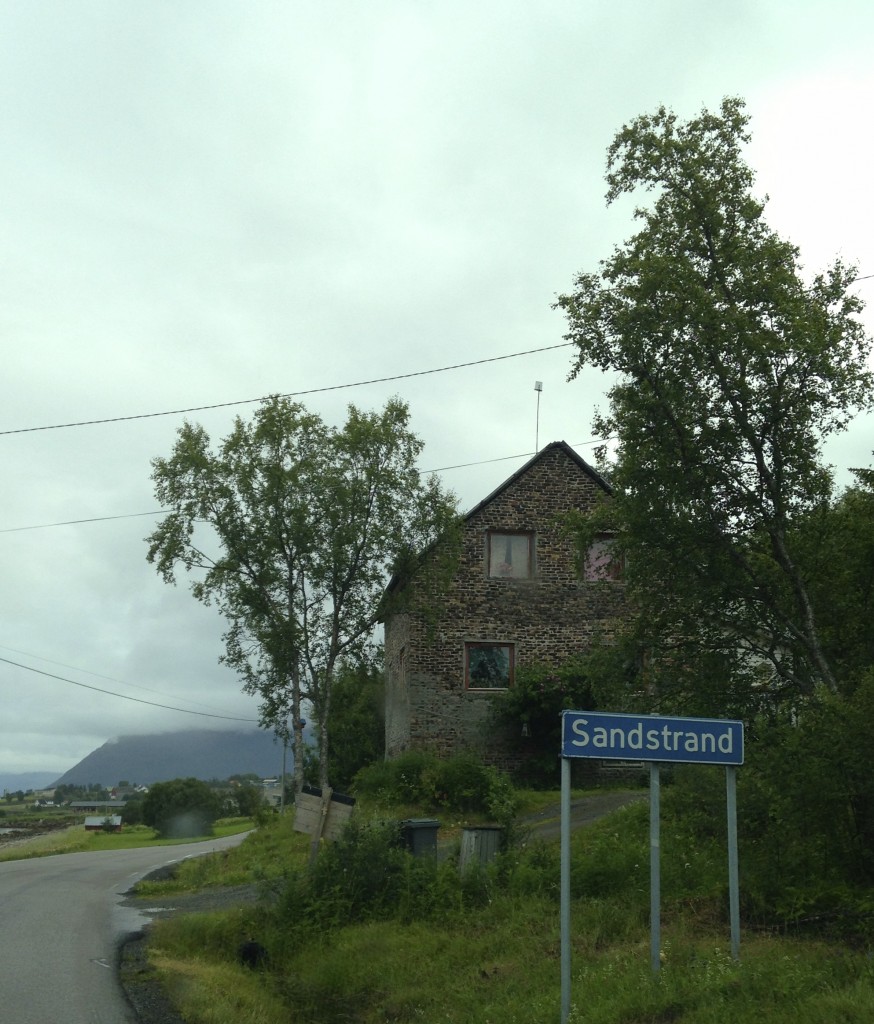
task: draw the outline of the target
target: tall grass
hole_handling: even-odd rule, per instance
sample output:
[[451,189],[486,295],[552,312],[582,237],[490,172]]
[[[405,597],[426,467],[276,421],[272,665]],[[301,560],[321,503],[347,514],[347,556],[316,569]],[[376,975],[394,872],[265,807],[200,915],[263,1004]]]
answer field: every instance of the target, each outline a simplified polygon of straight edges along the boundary
[[[178,980],[185,1020],[221,1024],[250,1020],[265,1024],[290,1021],[311,1024],[441,1021],[469,1024],[507,1022],[555,1024],[559,1017],[558,921],[553,903],[537,899],[520,903],[504,899],[472,917],[440,927],[433,924],[378,922],[349,926],[285,952],[266,975],[254,974],[234,963],[234,939],[247,923],[237,914],[212,915],[194,925],[178,919],[160,922],[153,940],[155,964]],[[649,971],[647,926],[636,919],[617,927],[616,912],[602,904],[575,908],[571,1021],[590,1024],[681,1021],[690,1024],[835,1024],[869,1023],[874,1017],[874,981],[868,957],[821,944],[766,937],[749,940],[739,965],[730,958],[723,937],[713,933],[689,934],[678,920],[666,932],[664,967],[656,978]],[[217,977],[235,996],[231,1014],[224,1015],[211,987]]]
[[[344,850],[324,850],[315,873],[306,868],[306,840],[290,832],[287,819],[250,838],[233,855],[284,887],[280,898],[222,913],[167,919],[155,924],[150,951],[186,1019],[194,1024],[279,1024],[367,1024],[423,1021],[471,1024],[557,1024],[560,1012],[558,845],[532,841],[501,856],[486,869],[461,877],[453,866],[414,858],[390,846],[381,854],[367,832]],[[739,964],[730,957],[724,880],[724,851],[719,842],[697,846],[668,817],[663,880],[663,967],[656,977],[650,970],[648,906],[648,844],[646,808],[630,807],[573,836],[572,853],[572,1024],[761,1024],[866,1024],[874,1019],[874,965],[868,952],[823,941],[744,933]],[[271,960],[264,971],[251,972],[237,962],[238,943],[251,935],[267,947]]]

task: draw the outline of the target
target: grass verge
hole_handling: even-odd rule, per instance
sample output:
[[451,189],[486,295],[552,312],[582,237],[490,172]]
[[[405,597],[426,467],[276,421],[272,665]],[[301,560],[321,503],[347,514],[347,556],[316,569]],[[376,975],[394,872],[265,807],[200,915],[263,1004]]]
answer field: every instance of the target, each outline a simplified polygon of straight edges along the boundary
[[26,859],[67,853],[140,848],[148,846],[169,846],[195,842],[199,840],[237,834],[253,828],[255,823],[249,817],[218,820],[211,836],[170,839],[159,837],[154,829],[144,826],[129,826],[119,833],[85,831],[84,824],[71,825],[67,828],[17,841],[13,841],[0,848],[0,861]]
[[[193,1024],[288,1024],[378,1024],[428,1021],[467,1024],[556,1024],[560,1016],[560,961],[557,844],[534,841],[501,858],[475,881],[475,905],[460,891],[446,901],[447,873],[440,869],[428,877],[435,905],[442,899],[451,909],[419,916],[337,923],[330,877],[317,901],[306,904],[307,921],[300,920],[301,901],[282,899],[216,913],[182,916],[155,923],[148,953],[185,1019]],[[874,963],[868,951],[829,942],[744,933],[739,964],[730,957],[723,891],[712,881],[723,872],[724,851],[699,849],[665,871],[663,895],[663,967],[656,977],[650,970],[646,871],[647,809],[631,806],[573,836],[572,1024],[761,1024],[865,1024],[874,1019]],[[306,871],[307,839],[291,831],[288,817],[259,832],[226,856],[204,858],[191,868],[205,872],[186,884],[214,884],[224,877],[240,878],[248,862],[254,876],[271,880],[274,893]],[[237,962],[239,942],[253,935],[270,950],[266,969],[251,972]],[[343,867],[334,880],[337,895],[349,884]]]

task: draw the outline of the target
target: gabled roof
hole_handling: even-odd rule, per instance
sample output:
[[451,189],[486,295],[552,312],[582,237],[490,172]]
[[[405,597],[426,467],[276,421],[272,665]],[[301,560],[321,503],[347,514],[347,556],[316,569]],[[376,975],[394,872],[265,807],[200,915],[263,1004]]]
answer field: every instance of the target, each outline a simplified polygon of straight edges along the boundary
[[530,459],[512,475],[469,511],[465,514],[464,519],[469,520],[531,469],[534,465],[548,454],[554,451],[561,451],[569,458],[607,494],[612,494],[612,488],[606,480],[582,459],[570,445],[563,441],[556,441],[542,448]]
[[[609,495],[614,492],[608,482],[579,456],[570,445],[563,441],[555,441],[540,450],[521,467],[462,517],[463,521],[468,521],[528,471],[548,454],[555,451],[561,451],[600,487]],[[385,596],[394,593],[401,585],[399,575],[394,573],[385,589]],[[420,553],[419,558],[420,565],[425,555],[439,543],[438,540],[431,543],[426,550]],[[379,614],[379,621],[384,620],[383,610]]]

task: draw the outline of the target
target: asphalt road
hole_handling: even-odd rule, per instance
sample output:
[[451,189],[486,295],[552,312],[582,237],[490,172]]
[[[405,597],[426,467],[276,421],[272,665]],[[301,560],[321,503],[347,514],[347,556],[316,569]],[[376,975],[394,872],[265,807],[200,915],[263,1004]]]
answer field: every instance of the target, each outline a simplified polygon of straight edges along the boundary
[[119,944],[125,935],[138,932],[146,922],[146,916],[123,904],[122,896],[139,878],[162,865],[234,846],[243,840],[242,835],[177,846],[61,855],[0,863],[0,1019],[15,1024],[125,1024],[136,1021],[119,984],[116,968]]

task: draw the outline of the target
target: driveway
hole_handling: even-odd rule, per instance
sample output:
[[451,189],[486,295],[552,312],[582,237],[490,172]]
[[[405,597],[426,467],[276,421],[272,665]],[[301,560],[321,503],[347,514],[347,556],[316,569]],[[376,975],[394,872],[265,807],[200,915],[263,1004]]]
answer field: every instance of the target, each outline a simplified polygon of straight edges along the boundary
[[[620,808],[629,804],[649,800],[648,790],[616,790],[579,797],[571,800],[571,830],[590,824]],[[557,803],[523,819],[524,823],[531,829],[534,835],[547,839],[556,839],[560,837],[561,815],[560,804]]]

